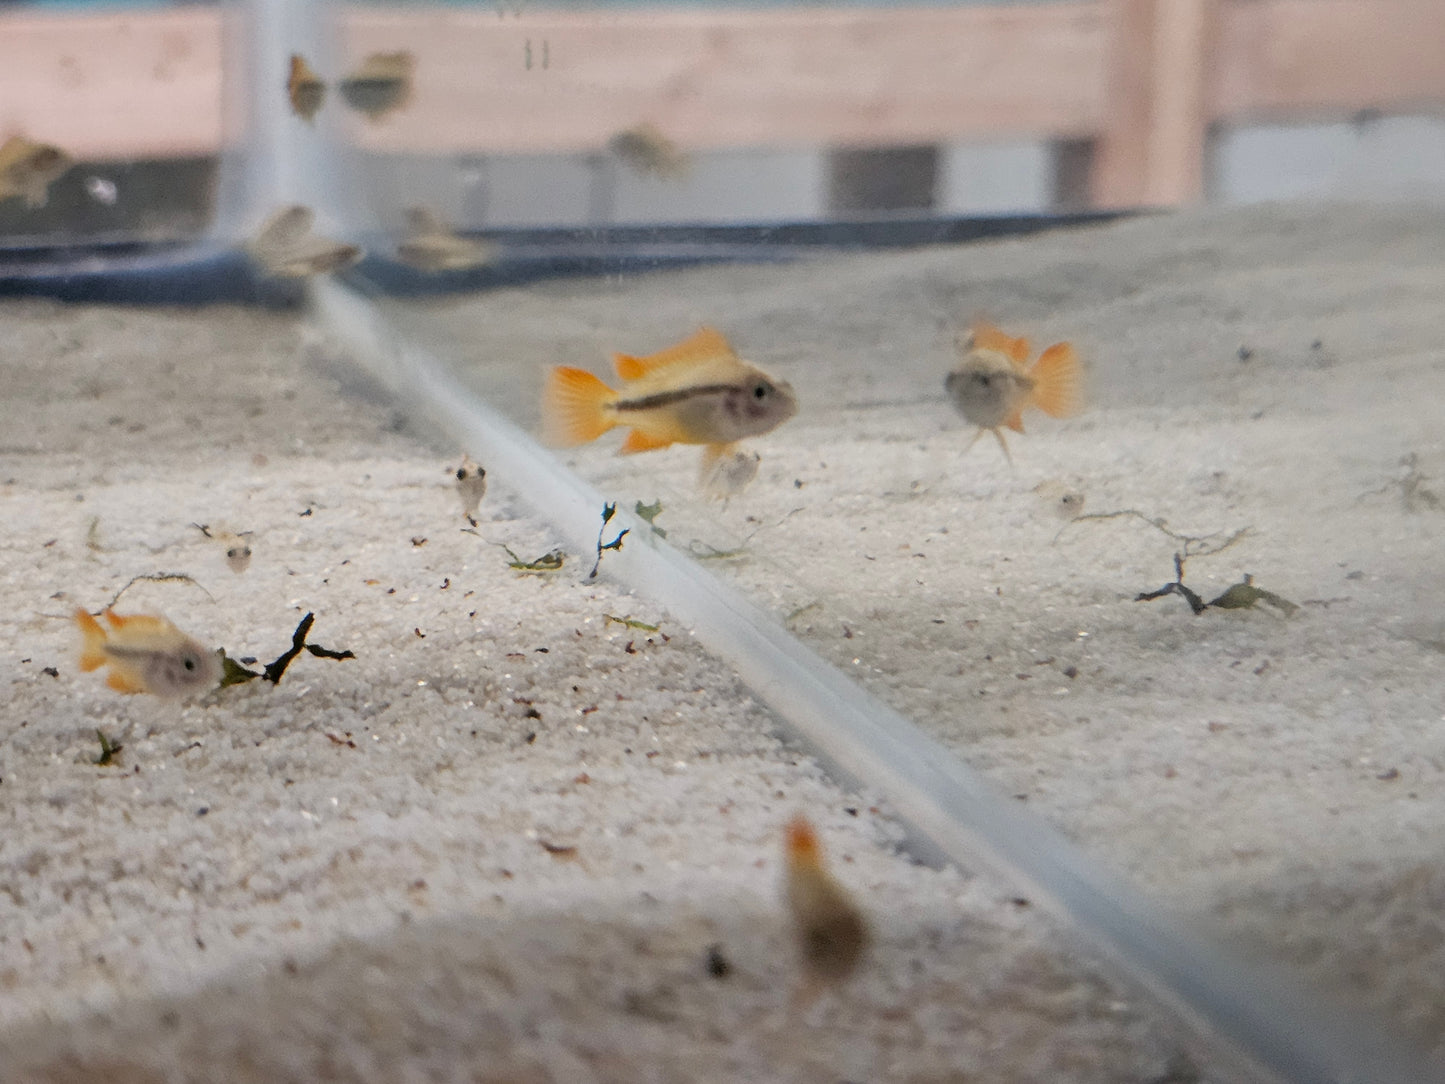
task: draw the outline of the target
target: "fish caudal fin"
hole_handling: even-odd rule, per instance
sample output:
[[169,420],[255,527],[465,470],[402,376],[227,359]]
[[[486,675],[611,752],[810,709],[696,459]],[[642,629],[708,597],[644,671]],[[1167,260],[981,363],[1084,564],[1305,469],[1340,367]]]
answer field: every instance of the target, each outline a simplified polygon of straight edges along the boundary
[[1035,385],[1031,394],[1031,403],[1052,417],[1065,417],[1076,413],[1080,406],[1080,368],[1075,350],[1068,342],[1054,344],[1044,351],[1032,368],[1029,374]]
[[726,338],[716,329],[705,326],[688,338],[660,352],[642,358],[623,354],[613,354],[614,364],[619,378],[630,381],[635,380],[664,367],[688,363],[699,363],[722,357],[732,358],[736,356]]
[[620,449],[620,454],[631,454],[667,448],[674,442],[669,438],[650,435],[638,429],[632,429]]
[[1009,336],[993,325],[985,322],[972,325],[970,344],[971,349],[992,351],[1006,356],[1017,365],[1023,365],[1027,360],[1030,350],[1030,344],[1028,338],[1016,338]]
[[616,393],[591,372],[571,367],[556,367],[548,376],[542,398],[543,438],[547,444],[557,447],[569,447],[592,442],[618,423],[609,408],[616,399]]
[[107,637],[105,631],[92,615],[83,609],[76,609],[74,618],[82,636],[82,645],[79,666],[82,671],[87,672],[95,670],[104,665],[108,660],[104,650]]

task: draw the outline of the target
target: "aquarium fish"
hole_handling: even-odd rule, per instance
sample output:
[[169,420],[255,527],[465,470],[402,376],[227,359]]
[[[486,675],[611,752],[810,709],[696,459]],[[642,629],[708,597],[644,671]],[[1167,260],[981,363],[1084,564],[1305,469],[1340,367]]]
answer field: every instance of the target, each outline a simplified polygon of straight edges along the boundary
[[554,446],[574,446],[592,441],[616,425],[632,429],[620,450],[627,454],[669,447],[672,443],[727,445],[747,437],[765,434],[797,413],[797,403],[792,388],[737,357],[721,332],[706,326],[681,343],[645,358],[614,354],[614,364],[624,387],[616,391],[588,371],[569,367],[555,367],[547,379],[542,404],[544,439]]
[[359,68],[340,82],[338,89],[347,105],[367,116],[373,123],[408,104],[413,90],[413,76],[416,66],[415,57],[408,50],[389,53],[375,53],[367,56]]
[[461,465],[455,470],[456,487],[462,503],[464,516],[475,525],[475,515],[487,490],[486,470],[474,462],[469,456],[465,456]]
[[340,270],[353,265],[363,257],[365,251],[358,246],[335,241],[311,233],[315,213],[305,205],[290,205],[281,208],[270,216],[246,246],[248,253],[269,274],[276,277],[303,277]]
[[794,817],[786,827],[784,892],[793,920],[805,969],[811,985],[842,982],[854,970],[867,945],[869,934],[866,920],[849,895],[825,867],[817,834],[809,820],[800,814]]
[[23,136],[14,135],[0,146],[0,202],[13,196],[22,198],[28,208],[35,209],[47,205],[49,186],[74,165],[73,159],[58,147],[33,141]]
[[1079,366],[1074,349],[1067,341],[1048,346],[1030,368],[1027,364],[1031,351],[1028,339],[1010,337],[989,324],[977,324],[958,346],[963,356],[958,366],[947,375],[944,385],[954,405],[966,420],[979,427],[974,442],[986,430],[992,431],[1007,458],[1011,460],[1001,426],[1023,433],[1022,414],[1025,408],[1037,408],[1054,417],[1065,417],[1077,411],[1079,403]]
[[680,181],[685,179],[691,171],[691,160],[687,154],[650,122],[645,122],[634,127],[617,132],[608,142],[607,149],[636,173],[668,181]]
[[753,482],[759,471],[761,457],[757,452],[742,450],[733,445],[708,445],[704,450],[699,475],[699,486],[707,497],[725,501],[739,494]]
[[489,264],[495,257],[495,247],[480,241],[459,236],[438,219],[431,211],[423,207],[413,207],[407,213],[409,235],[397,245],[396,254],[401,262],[424,272],[432,273],[473,269]]
[[217,655],[183,633],[164,617],[138,614],[122,616],[107,608],[103,613],[110,627],[106,629],[87,611],[77,608],[74,617],[83,638],[79,666],[85,673],[108,665],[107,686],[122,693],[147,693],[166,698],[184,697],[205,692],[217,685],[222,675],[221,665]]
[[327,85],[311,68],[303,56],[293,53],[290,58],[290,68],[286,89],[292,111],[303,120],[311,122],[324,103]]

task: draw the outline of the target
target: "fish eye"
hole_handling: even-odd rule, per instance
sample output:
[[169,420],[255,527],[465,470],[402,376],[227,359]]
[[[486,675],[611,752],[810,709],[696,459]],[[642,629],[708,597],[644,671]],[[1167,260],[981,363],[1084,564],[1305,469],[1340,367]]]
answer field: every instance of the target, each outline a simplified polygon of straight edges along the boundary
[[183,667],[188,671],[194,671],[196,668],[196,662],[192,657],[188,657],[183,660]]
[[465,468],[459,468],[456,472],[456,478],[460,481],[464,481],[467,477],[467,472]]
[[755,399],[761,400],[767,397],[770,390],[769,386],[765,383],[761,382],[754,386],[753,393]]
[[233,558],[237,556],[239,551],[236,547],[232,547],[227,550],[226,556],[229,558]]

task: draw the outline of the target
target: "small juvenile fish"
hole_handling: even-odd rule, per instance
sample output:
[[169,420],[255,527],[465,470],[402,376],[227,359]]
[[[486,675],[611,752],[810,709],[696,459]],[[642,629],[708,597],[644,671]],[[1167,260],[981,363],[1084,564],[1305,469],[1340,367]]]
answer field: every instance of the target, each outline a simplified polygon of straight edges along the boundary
[[215,536],[225,547],[225,555],[226,563],[233,573],[240,574],[245,572],[249,567],[253,555],[252,546],[240,535],[227,532]]
[[408,212],[409,235],[396,246],[397,258],[403,263],[429,273],[472,269],[491,263],[495,256],[494,247],[483,242],[459,236],[444,224],[428,209],[416,206]]
[[791,386],[739,359],[721,333],[706,326],[683,342],[646,358],[614,354],[615,367],[624,387],[616,391],[588,371],[569,367],[554,367],[544,388],[542,408],[545,441],[557,447],[573,446],[593,441],[615,426],[628,426],[631,430],[621,448],[623,455],[664,448],[676,443],[724,446],[750,436],[765,434],[796,414],[797,402]]
[[269,274],[276,277],[303,277],[340,270],[353,265],[363,257],[365,251],[358,246],[338,242],[313,234],[311,229],[315,213],[305,205],[290,205],[281,208],[270,216],[246,246],[249,254]]
[[467,456],[455,473],[457,488],[462,504],[464,516],[469,520],[475,522],[475,515],[487,490],[486,471]]
[[183,633],[164,617],[147,615],[118,615],[108,608],[103,613],[110,627],[108,631],[87,611],[77,608],[74,618],[83,638],[79,666],[85,673],[108,665],[107,685],[117,691],[130,694],[147,693],[165,698],[177,698],[203,693],[216,686],[222,676],[221,665],[217,655]]
[[1023,433],[1022,414],[1025,408],[1037,408],[1054,417],[1065,417],[1077,411],[1079,404],[1079,366],[1073,347],[1067,342],[1057,343],[1044,350],[1032,367],[1025,367],[1031,350],[1027,339],[1010,337],[988,324],[978,324],[958,346],[963,356],[959,365],[946,376],[945,387],[956,409],[970,422],[979,427],[969,447],[987,430],[992,432],[1011,463],[1011,459],[1001,426]]
[[687,154],[650,122],[645,122],[634,127],[617,132],[609,141],[607,146],[609,151],[638,174],[651,176],[668,181],[682,181],[691,173],[691,160]]
[[358,70],[341,81],[338,88],[347,105],[365,115],[373,122],[379,121],[388,114],[405,106],[411,98],[416,60],[410,52],[399,51],[391,53],[377,53],[367,56]]
[[311,68],[303,56],[293,53],[290,58],[290,70],[286,89],[291,107],[295,115],[310,123],[325,102],[326,84]]
[[1035,486],[1033,492],[1038,495],[1052,514],[1063,520],[1074,520],[1083,513],[1086,497],[1082,490],[1068,487],[1064,482],[1057,480],[1047,480]]
[[58,147],[33,141],[16,134],[0,146],[0,201],[13,197],[22,197],[27,207],[33,209],[45,206],[48,201],[48,187],[74,165],[74,161]]
[[824,867],[819,840],[811,823],[800,813],[786,827],[785,868],[785,897],[793,918],[805,970],[812,986],[842,982],[852,973],[862,956],[869,938],[866,920],[845,890]]
[[705,449],[699,476],[699,484],[705,495],[712,499],[727,500],[739,494],[753,482],[759,471],[761,457],[757,452],[738,450],[731,446],[710,445]]

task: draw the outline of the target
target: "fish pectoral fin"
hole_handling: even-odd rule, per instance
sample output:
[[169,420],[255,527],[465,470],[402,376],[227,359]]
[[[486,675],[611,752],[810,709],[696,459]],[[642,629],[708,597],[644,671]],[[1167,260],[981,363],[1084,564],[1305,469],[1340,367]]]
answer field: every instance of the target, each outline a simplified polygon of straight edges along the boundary
[[971,329],[971,345],[973,349],[986,350],[1002,354],[1018,365],[1025,364],[1031,347],[1028,338],[1015,338],[1008,335],[990,323],[981,322],[973,325]]
[[1076,413],[1080,405],[1080,366],[1074,348],[1066,341],[1051,346],[1042,353],[1028,374],[1035,384],[1029,401],[1052,417],[1065,417]]
[[627,381],[636,380],[660,369],[681,364],[698,363],[721,358],[737,359],[725,336],[712,327],[704,326],[688,338],[660,352],[642,357],[619,354],[612,355],[619,378]]
[[112,669],[106,680],[107,686],[116,691],[127,694],[142,694],[145,690],[141,684],[120,671]]
[[[1020,433],[1024,432],[1022,417],[1022,413],[1021,408],[1013,411],[1003,424],[1009,428]],[[995,430],[996,435],[999,435],[997,430]]]
[[669,437],[661,437],[648,434],[639,429],[632,429],[620,449],[620,454],[632,454],[669,447],[674,441]]
[[566,447],[584,444],[596,439],[618,423],[609,409],[616,400],[616,393],[597,377],[588,371],[570,367],[556,367],[549,375],[542,395],[543,440],[551,446]]

